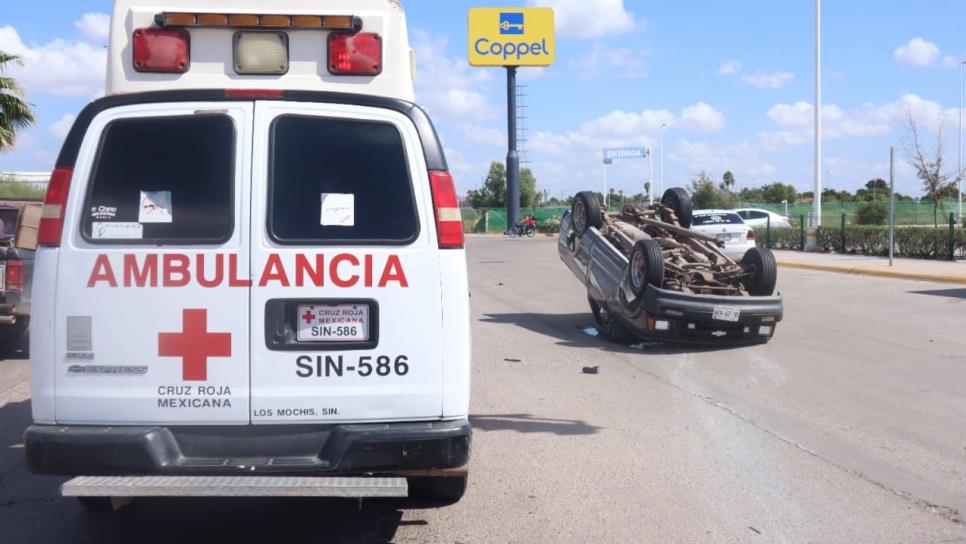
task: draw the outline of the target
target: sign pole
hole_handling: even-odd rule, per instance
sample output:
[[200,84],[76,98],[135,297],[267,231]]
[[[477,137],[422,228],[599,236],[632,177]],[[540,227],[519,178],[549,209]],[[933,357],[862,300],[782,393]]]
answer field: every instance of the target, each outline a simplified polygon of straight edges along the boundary
[[507,173],[507,215],[508,229],[514,229],[519,221],[520,207],[520,181],[519,158],[517,147],[517,131],[516,80],[517,66],[507,66],[507,102],[508,124],[508,151],[506,163]]
[[894,178],[894,147],[890,147],[890,193],[889,216],[889,266],[893,267],[894,250],[895,244],[894,240],[895,232],[895,201]]

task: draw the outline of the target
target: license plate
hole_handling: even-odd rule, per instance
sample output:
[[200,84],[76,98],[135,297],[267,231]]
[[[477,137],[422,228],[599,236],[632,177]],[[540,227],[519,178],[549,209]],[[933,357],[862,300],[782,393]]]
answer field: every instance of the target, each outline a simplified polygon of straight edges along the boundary
[[721,234],[717,235],[718,240],[723,241],[730,241],[733,235],[725,233],[727,234]]
[[297,341],[316,342],[332,342],[365,341],[369,340],[370,307],[365,304],[345,304],[343,305],[297,305],[298,330],[297,335]]
[[721,306],[715,306],[713,309],[713,320],[732,322],[738,322],[740,317],[740,309],[731,307]]
[[0,264],[0,292],[5,291],[5,282],[6,274],[5,272],[6,268],[6,264]]

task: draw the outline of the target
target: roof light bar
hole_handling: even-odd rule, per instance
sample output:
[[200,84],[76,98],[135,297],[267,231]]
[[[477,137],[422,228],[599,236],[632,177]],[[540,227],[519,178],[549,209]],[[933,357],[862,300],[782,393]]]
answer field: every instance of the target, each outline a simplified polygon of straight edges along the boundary
[[362,29],[362,21],[360,17],[349,15],[298,15],[276,14],[247,14],[163,12],[155,15],[155,22],[160,27],[251,28],[255,27],[272,28],[316,29],[321,30],[337,30],[357,32]]

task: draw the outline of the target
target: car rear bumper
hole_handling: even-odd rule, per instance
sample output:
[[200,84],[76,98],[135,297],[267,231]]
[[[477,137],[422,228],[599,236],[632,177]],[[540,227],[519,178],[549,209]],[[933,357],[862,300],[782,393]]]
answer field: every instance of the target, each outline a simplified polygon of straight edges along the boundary
[[238,427],[80,426],[32,425],[25,432],[24,441],[27,466],[32,473],[67,475],[195,475],[270,474],[327,475],[394,474],[460,468],[468,463],[471,446],[471,427],[467,420],[443,422],[335,425],[239,426]]
[[[668,330],[647,329],[650,338],[711,344],[760,342],[768,340],[774,333],[777,323],[783,319],[783,305],[781,296],[766,297],[695,295],[649,287],[645,293],[643,304],[644,314],[656,321],[668,321]],[[722,321],[714,318],[715,307],[725,307],[739,310],[738,321]]]

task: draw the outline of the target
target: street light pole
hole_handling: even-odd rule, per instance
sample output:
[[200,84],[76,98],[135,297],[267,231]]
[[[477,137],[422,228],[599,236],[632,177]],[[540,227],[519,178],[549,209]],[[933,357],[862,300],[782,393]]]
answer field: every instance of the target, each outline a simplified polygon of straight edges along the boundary
[[964,67],[966,67],[966,59],[960,63],[960,96],[959,111],[958,154],[958,169],[957,169],[959,181],[958,200],[958,215],[960,224],[962,225],[963,219],[963,155],[964,151],[963,146],[964,86]]
[[667,125],[666,123],[662,123],[659,130],[660,148],[660,192],[663,196],[664,190],[664,143],[663,132]]
[[821,131],[822,127],[821,116],[822,107],[821,102],[821,0],[816,0],[815,38],[815,105],[814,109],[815,115],[815,144],[814,156],[815,186],[813,202],[813,213],[815,217],[815,227],[821,226],[821,217],[822,209],[821,200],[822,184],[821,161],[822,157],[821,140]]

